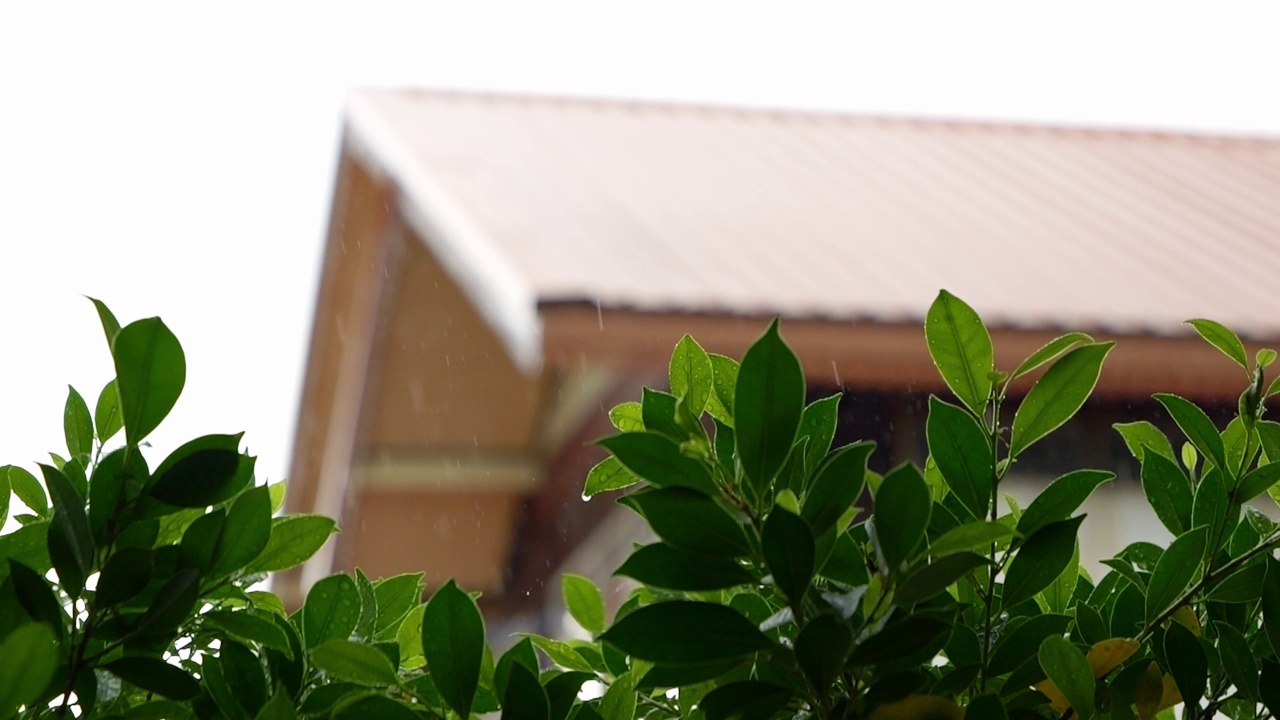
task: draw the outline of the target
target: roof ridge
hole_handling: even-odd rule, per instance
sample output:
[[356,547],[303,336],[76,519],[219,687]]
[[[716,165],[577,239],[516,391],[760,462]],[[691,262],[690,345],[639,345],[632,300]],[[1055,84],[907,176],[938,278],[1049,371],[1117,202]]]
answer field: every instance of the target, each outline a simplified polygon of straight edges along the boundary
[[1191,142],[1207,144],[1280,146],[1280,135],[1272,136],[1257,134],[1079,124],[1052,122],[1022,121],[879,113],[862,113],[847,111],[724,104],[713,102],[577,95],[569,93],[538,94],[513,91],[418,87],[386,87],[382,88],[360,88],[355,91],[431,97],[446,100],[550,106],[567,106],[633,112],[682,113],[783,121],[803,121],[1011,133],[1106,138],[1144,139],[1157,142]]

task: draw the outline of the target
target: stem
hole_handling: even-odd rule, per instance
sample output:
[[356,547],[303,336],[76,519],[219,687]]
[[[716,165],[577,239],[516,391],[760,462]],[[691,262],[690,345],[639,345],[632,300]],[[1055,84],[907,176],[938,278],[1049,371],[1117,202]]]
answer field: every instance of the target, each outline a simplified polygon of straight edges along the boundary
[[[981,667],[979,683],[979,693],[985,692],[988,675],[988,666],[993,643],[991,639],[995,582],[999,569],[996,543],[989,545],[989,558],[991,562],[988,568],[988,580],[985,593],[981,593],[984,606],[984,614]],[[999,419],[1003,393],[994,394],[992,415],[987,429],[992,461],[992,476],[990,506],[990,520],[995,523],[998,519],[998,488],[1001,477],[998,470],[999,442]]]

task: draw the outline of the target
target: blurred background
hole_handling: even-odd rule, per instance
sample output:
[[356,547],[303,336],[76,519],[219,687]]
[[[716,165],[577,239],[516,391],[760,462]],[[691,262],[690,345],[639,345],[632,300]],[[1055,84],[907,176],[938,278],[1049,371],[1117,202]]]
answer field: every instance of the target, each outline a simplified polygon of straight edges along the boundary
[[1062,470],[1090,464],[1120,476],[1093,499],[1082,552],[1093,561],[1162,531],[1142,501],[1129,456],[1111,423],[1144,419],[1172,427],[1148,399],[1153,390],[1181,392],[1215,409],[1221,422],[1245,383],[1242,372],[1189,336],[1180,320],[1205,315],[1237,328],[1251,349],[1280,340],[1272,288],[1280,266],[1280,99],[1275,95],[1277,7],[1271,2],[455,3],[220,3],[202,8],[159,3],[0,5],[0,462],[30,464],[61,447],[61,412],[68,382],[92,401],[112,372],[88,295],[105,300],[123,321],[161,314],[187,348],[185,397],[151,441],[158,456],[196,434],[243,431],[265,479],[290,478],[290,509],[339,516],[345,531],[309,567],[280,581],[286,595],[333,568],[363,567],[375,575],[418,570],[483,590],[492,625],[559,630],[558,573],[569,569],[606,581],[638,530],[607,498],[581,502],[581,479],[602,454],[588,443],[609,431],[603,410],[665,380],[667,352],[685,331],[714,351],[737,355],[776,313],[805,364],[814,399],[842,392],[839,443],[868,437],[881,443],[872,467],[923,459],[923,408],[937,384],[919,330],[924,311],[942,286],[967,300],[990,322],[1004,368],[1061,330],[1120,340],[1091,405],[1052,442],[1028,454],[1009,486],[1024,499]]

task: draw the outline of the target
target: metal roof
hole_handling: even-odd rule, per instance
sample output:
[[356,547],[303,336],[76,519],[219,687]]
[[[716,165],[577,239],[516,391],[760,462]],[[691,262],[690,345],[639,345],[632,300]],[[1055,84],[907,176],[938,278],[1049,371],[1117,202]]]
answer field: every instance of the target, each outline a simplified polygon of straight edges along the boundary
[[1015,328],[1097,329],[1118,333],[1176,334],[1188,316],[1215,318],[1254,338],[1280,338],[1274,283],[1280,272],[1280,140],[897,119],[706,107],[417,91],[359,91],[349,99],[347,140],[352,150],[394,182],[418,231],[463,285],[524,365],[536,365],[539,348],[538,306],[559,302],[595,301],[605,308],[901,322],[919,319],[943,286],[973,304],[991,324]]

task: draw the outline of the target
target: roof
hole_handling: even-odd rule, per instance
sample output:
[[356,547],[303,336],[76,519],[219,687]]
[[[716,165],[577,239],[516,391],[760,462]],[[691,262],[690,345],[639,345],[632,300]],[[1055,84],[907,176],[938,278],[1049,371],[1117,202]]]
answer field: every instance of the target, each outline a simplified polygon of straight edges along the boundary
[[541,353],[538,307],[574,301],[648,312],[717,313],[899,323],[920,320],[940,287],[964,297],[994,326],[1031,329],[1070,328],[1125,334],[1175,334],[1186,317],[1212,317],[1253,338],[1280,338],[1280,314],[1272,311],[1273,282],[1280,274],[1280,140],[858,117],[842,115],[420,91],[359,91],[349,98],[347,140],[355,153],[393,181],[411,223],[459,281],[523,367],[536,367]]

